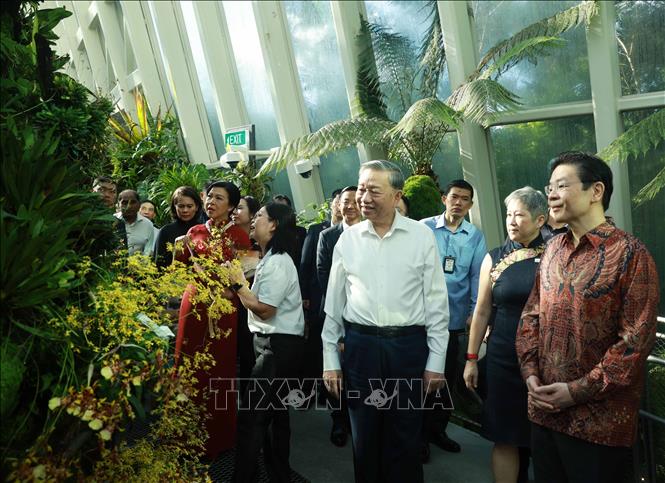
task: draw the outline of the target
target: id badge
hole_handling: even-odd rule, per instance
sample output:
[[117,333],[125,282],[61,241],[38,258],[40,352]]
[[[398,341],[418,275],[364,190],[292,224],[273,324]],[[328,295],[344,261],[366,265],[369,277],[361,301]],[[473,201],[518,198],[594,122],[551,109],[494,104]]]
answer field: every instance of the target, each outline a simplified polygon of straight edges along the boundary
[[444,270],[444,273],[448,273],[449,274],[454,273],[455,267],[455,257],[448,256],[444,258],[443,266]]

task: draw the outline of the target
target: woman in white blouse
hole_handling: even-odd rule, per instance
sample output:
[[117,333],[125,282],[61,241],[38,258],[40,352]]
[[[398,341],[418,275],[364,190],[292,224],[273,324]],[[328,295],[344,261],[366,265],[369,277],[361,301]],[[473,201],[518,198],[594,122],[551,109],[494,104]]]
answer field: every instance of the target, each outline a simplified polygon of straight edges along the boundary
[[290,481],[289,450],[290,428],[288,407],[290,398],[298,387],[297,379],[304,345],[304,318],[297,271],[293,256],[297,249],[295,234],[295,216],[290,206],[274,203],[268,203],[258,211],[251,224],[250,235],[260,246],[264,256],[256,268],[251,290],[241,270],[232,271],[231,282],[243,305],[247,308],[249,329],[254,335],[254,351],[257,358],[252,373],[253,382],[249,384],[242,400],[245,406],[239,411],[238,436],[234,482],[250,482],[253,478],[262,446],[266,468],[272,481]]

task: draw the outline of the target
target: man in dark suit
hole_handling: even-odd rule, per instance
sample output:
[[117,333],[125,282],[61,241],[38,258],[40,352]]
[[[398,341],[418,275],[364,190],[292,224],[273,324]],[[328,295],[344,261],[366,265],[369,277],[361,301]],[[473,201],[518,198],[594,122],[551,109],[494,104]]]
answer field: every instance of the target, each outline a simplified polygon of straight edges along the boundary
[[[331,221],[326,220],[312,225],[308,229],[303,246],[299,274],[300,285],[306,328],[306,338],[304,358],[305,362],[302,377],[307,378],[318,379],[322,372],[322,345],[321,334],[324,318],[320,314],[320,305],[322,294],[317,275],[316,265],[317,247],[320,233],[331,226]],[[338,205],[341,188],[332,192],[331,206]],[[318,396],[320,401],[325,401],[327,393],[324,388],[320,386]],[[312,389],[312,385],[305,385],[305,391],[308,395]],[[336,221],[333,217],[334,211],[331,215],[333,225]]]
[[[348,227],[360,222],[360,213],[355,198],[357,186],[350,186],[343,189],[340,196],[339,204],[343,221],[322,231],[318,241],[316,266],[318,279],[322,295],[320,303],[321,310],[320,319],[324,320],[325,316],[323,309],[325,302],[325,293],[327,288],[334,248],[342,232]],[[333,422],[330,439],[337,446],[344,446],[347,440],[348,428],[348,412],[346,408],[346,402],[343,398],[340,409],[334,409],[331,415]]]

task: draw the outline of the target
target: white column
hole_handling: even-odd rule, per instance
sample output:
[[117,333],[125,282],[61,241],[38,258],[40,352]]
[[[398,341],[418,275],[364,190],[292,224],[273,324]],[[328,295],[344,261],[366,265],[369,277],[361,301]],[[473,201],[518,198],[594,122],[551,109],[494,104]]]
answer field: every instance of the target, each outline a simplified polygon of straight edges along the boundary
[[68,0],[59,0],[54,3],[60,7],[64,7],[67,11],[72,12],[72,16],[65,19],[56,27],[61,30],[69,45],[69,49],[72,53],[76,67],[80,82],[93,91],[95,91],[97,84],[95,80],[95,76],[84,44],[82,40],[81,30],[77,16],[73,9],[72,2]]
[[94,18],[90,18],[90,14],[88,10],[89,2],[85,1],[66,1],[61,2],[69,11],[70,7],[78,21],[79,27],[76,38],[80,35],[85,45],[85,49],[91,66],[96,86],[101,92],[109,96],[114,86],[110,81],[108,75],[108,69],[106,56],[101,44],[100,33]]
[[190,162],[208,164],[216,160],[216,153],[204,104],[197,73],[194,64],[181,11],[177,2],[169,1],[154,1],[150,4],[164,58],[164,65],[166,74],[174,100]]
[[[484,233],[488,247],[498,246],[504,242],[503,219],[494,165],[491,159],[487,133],[482,127],[466,121],[458,132],[461,161],[465,179],[471,183],[475,191],[475,202],[470,214],[472,222]],[[438,6],[444,38],[447,62],[451,86],[453,90],[466,81],[467,76],[474,71],[478,62],[476,44],[473,32],[472,20],[467,12],[467,2],[439,1]]]
[[[618,103],[621,93],[619,62],[616,40],[615,23],[615,8],[613,2],[598,2],[599,13],[592,20],[590,27],[587,31],[587,43],[597,151],[601,151],[622,133],[622,123],[618,107]],[[614,189],[608,214],[612,216],[617,226],[628,231],[632,231],[631,201],[627,165],[616,160],[607,160],[612,168]]]
[[[271,0],[269,1],[254,1],[253,5],[259,37],[269,79],[280,139],[283,143],[310,133],[304,102],[285,14],[281,3]],[[308,203],[322,203],[324,199],[319,173],[318,166],[314,166],[311,177],[307,179],[298,176],[292,164],[287,171],[296,210],[304,209]],[[318,165],[318,158],[313,158],[312,162]]]
[[118,17],[117,12],[113,5],[105,0],[100,1],[86,2],[81,1],[80,4],[90,3],[89,11],[96,9],[107,49],[117,80],[125,110],[130,113],[135,113],[136,109],[134,99],[127,81],[128,74],[126,66],[123,35],[120,29],[122,25],[123,19]]
[[122,10],[133,52],[140,74],[140,81],[142,89],[152,114],[156,115],[159,108],[163,113],[172,106],[172,98],[165,77],[160,70],[162,59],[156,37],[149,34],[152,29],[152,18],[146,4],[132,0],[128,1],[122,0],[121,4]]
[[[358,56],[359,50],[356,37],[361,27],[360,15],[367,19],[366,10],[364,2],[356,0],[330,1],[338,46],[340,54],[351,116],[356,118],[359,114],[355,101],[357,92],[356,88],[357,74],[359,69]],[[381,147],[372,145],[358,144],[357,147],[361,163],[367,161],[375,159],[385,159],[387,155]]]
[[203,50],[211,83],[213,87],[213,93],[215,108],[223,130],[230,128],[249,124],[249,118],[244,101],[225,15],[220,2],[194,1],[193,5],[202,45],[208,47]]

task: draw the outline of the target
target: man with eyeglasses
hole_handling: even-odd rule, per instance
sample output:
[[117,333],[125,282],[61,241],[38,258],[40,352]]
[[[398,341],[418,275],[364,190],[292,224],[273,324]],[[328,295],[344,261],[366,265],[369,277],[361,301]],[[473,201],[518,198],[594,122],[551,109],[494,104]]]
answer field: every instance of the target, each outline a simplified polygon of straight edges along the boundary
[[422,459],[425,463],[429,458],[429,441],[448,452],[460,452],[461,448],[459,444],[447,436],[446,430],[452,411],[453,405],[450,396],[458,376],[458,364],[459,336],[464,334],[474,310],[477,298],[481,265],[487,251],[484,237],[481,231],[465,219],[473,204],[474,188],[464,179],[456,179],[447,184],[441,198],[445,211],[440,215],[420,220],[433,231],[442,264],[448,292],[448,305],[450,310],[449,333],[445,370],[447,388],[442,393],[430,395],[428,403],[433,408],[425,412],[424,418]]
[[552,238],[543,254],[532,292],[523,312],[516,339],[517,352],[528,391],[529,417],[532,423],[532,452],[536,481],[624,482],[625,471],[630,465],[630,449],[636,438],[639,403],[644,379],[645,361],[655,341],[657,308],[659,300],[658,278],[655,263],[642,242],[608,222],[605,216],[613,189],[611,170],[602,159],[580,152],[567,152],[550,161],[550,183],[545,188],[554,221],[568,224],[567,234]]

